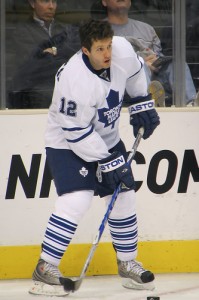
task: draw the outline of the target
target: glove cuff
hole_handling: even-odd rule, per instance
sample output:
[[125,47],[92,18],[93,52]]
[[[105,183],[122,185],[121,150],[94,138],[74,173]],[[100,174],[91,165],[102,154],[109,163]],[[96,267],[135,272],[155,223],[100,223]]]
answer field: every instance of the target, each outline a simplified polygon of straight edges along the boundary
[[115,152],[111,154],[111,155],[104,159],[100,160],[98,164],[101,171],[101,172],[106,173],[112,171],[125,164],[126,163],[123,154],[122,156],[119,152]]
[[145,111],[150,110],[155,108],[155,103],[153,99],[151,100],[150,100],[131,105],[128,109],[130,115],[131,115]]

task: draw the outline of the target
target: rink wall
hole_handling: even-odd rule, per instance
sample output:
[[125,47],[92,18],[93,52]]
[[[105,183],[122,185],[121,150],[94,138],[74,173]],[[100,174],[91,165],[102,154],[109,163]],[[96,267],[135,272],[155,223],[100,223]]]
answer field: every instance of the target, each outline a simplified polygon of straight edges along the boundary
[[[164,109],[158,108],[161,124],[149,140],[141,141],[136,158],[132,166],[137,185],[137,207],[139,231],[139,252],[138,259],[142,261],[145,267],[152,269],[155,273],[168,272],[199,272],[199,164],[199,108]],[[53,207],[56,194],[54,186],[50,179],[45,163],[44,136],[47,114],[47,110],[27,111],[0,111],[0,134],[1,138],[0,157],[0,279],[17,278],[29,278],[38,258],[46,224]],[[78,276],[82,268],[105,211],[104,201],[95,197],[91,208],[79,226],[74,239],[63,259],[61,266],[62,272],[68,276]],[[88,275],[111,274],[117,274],[115,254],[112,248],[109,232],[106,228],[88,271]],[[128,150],[132,147],[133,140],[132,129],[129,125],[129,119],[128,112],[124,109],[121,115],[120,132]]]

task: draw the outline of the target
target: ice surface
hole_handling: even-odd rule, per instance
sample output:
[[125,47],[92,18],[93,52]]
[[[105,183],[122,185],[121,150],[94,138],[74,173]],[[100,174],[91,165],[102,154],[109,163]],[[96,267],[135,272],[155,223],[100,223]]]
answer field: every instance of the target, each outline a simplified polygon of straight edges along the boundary
[[[117,276],[97,276],[87,277],[84,279],[80,288],[77,292],[73,293],[63,299],[95,300],[103,299],[106,300],[146,300],[150,296],[159,296],[161,300],[199,300],[199,273],[189,273],[187,274],[157,274],[155,284],[157,288],[153,291],[136,291],[123,288],[121,284],[121,279]],[[35,296],[28,293],[29,288],[33,282],[30,279],[24,280],[0,280],[0,299],[5,300],[55,300],[62,299],[57,297]]]

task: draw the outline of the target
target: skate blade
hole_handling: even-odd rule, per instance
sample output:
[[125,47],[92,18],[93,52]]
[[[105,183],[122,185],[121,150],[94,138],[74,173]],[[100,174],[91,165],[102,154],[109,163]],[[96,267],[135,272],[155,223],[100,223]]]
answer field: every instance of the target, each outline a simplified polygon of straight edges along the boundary
[[33,295],[37,295],[54,296],[61,297],[66,296],[70,293],[68,292],[66,292],[63,288],[63,286],[59,285],[50,285],[42,282],[36,281],[32,284],[34,285],[29,289],[29,293]]
[[155,288],[155,286],[153,281],[148,283],[143,283],[143,284],[135,282],[135,281],[129,278],[122,278],[122,286],[129,289],[142,290],[154,290]]

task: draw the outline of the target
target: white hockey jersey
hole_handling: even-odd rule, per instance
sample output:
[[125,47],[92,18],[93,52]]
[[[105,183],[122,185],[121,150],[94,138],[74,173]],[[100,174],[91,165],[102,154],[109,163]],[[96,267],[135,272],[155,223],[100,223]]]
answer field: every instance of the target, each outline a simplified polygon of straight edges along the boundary
[[86,62],[85,57],[81,50],[77,53],[65,64],[58,70],[55,79],[55,84],[52,103],[49,109],[48,119],[45,137],[45,145],[48,147],[63,149],[70,149],[77,155],[88,162],[97,161],[110,155],[108,151],[119,142],[119,120],[125,88],[132,98],[139,96],[147,96],[147,84],[145,74],[142,65],[141,58],[138,58],[131,45],[125,38],[114,36],[112,44],[112,57],[110,69],[104,69],[101,73],[97,72]]

